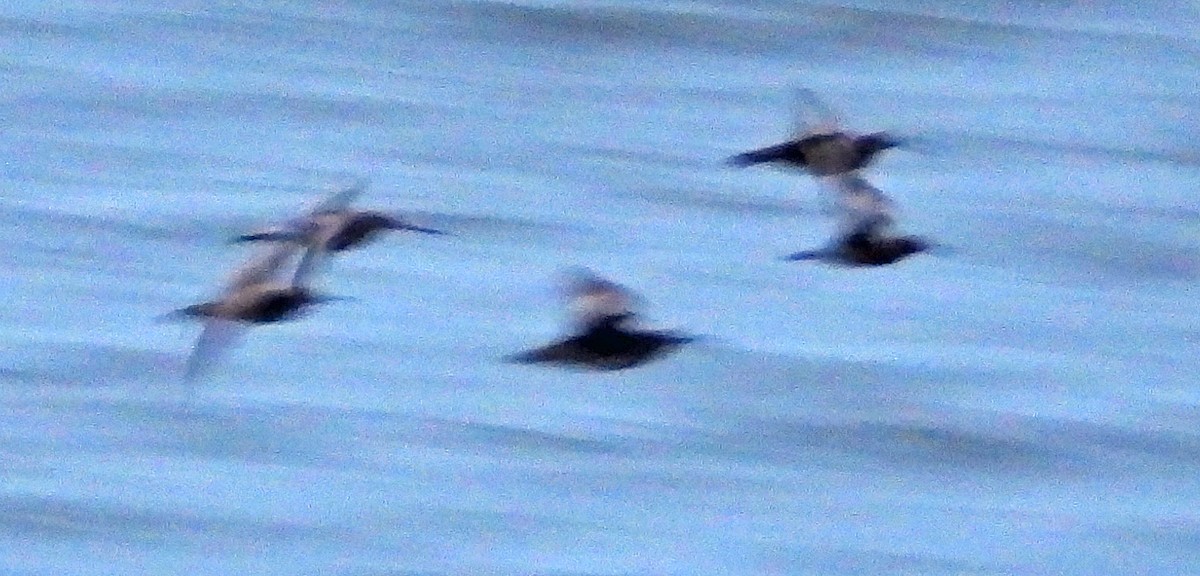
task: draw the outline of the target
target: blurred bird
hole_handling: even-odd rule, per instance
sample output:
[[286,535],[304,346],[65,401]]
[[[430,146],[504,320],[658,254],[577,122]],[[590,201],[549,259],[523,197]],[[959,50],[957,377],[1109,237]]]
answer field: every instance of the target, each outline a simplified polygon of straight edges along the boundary
[[444,232],[411,224],[398,217],[375,211],[350,210],[349,205],[363,192],[364,182],[342,191],[317,204],[304,216],[290,220],[278,226],[235,237],[234,242],[263,241],[278,241],[299,243],[316,249],[307,252],[298,267],[298,274],[307,274],[318,258],[330,252],[339,252],[365,244],[387,230],[404,230],[430,234],[444,234]]
[[886,265],[930,248],[929,242],[917,236],[897,236],[892,233],[894,219],[892,202],[879,190],[858,175],[845,174],[828,180],[836,191],[838,199],[837,205],[841,220],[838,235],[831,244],[819,250],[798,252],[784,258],[791,261],[814,260],[853,265]]
[[[859,170],[870,164],[878,154],[885,150],[902,145],[901,140],[885,132],[857,134],[842,128],[839,117],[810,90],[803,89],[799,92],[801,103],[798,125],[797,136],[785,142],[736,155],[727,160],[732,165],[742,167],[765,163],[778,163],[800,168],[817,177],[831,176]],[[815,111],[821,118],[819,122],[810,124],[806,121],[803,112],[805,108]]]
[[301,247],[292,243],[281,243],[266,248],[232,274],[223,292],[217,299],[185,307],[168,314],[163,319],[199,319],[205,324],[188,360],[184,378],[190,382],[211,367],[222,353],[232,345],[248,326],[289,320],[301,316],[311,305],[341,298],[316,293],[306,285],[307,278],[299,271],[287,282],[279,280],[284,268],[294,257]]
[[636,317],[633,306],[642,299],[620,285],[599,277],[584,269],[575,269],[569,273],[566,289],[572,316],[574,335],[545,346],[510,356],[509,361],[520,363],[551,363],[603,370],[615,370],[636,366],[667,353],[684,344],[694,341],[694,338],[668,331],[644,330],[635,327]]

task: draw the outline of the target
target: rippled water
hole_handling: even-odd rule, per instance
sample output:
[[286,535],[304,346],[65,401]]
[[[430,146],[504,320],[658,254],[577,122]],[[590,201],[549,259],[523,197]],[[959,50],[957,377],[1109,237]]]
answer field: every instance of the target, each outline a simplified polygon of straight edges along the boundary
[[[1200,10],[1192,3],[943,2],[625,1],[408,2],[379,0],[234,2],[13,2],[0,6],[0,154],[0,327],[0,573],[20,575],[101,574],[1200,574],[1200,397],[1196,377],[1198,249]],[[197,327],[155,322],[161,313],[211,296],[248,249],[229,245],[231,234],[290,214],[361,177],[372,183],[360,205],[404,211],[452,237],[393,235],[336,261],[321,288],[355,300],[328,304],[299,322],[257,329],[198,387],[179,379]],[[777,168],[731,169],[724,158],[789,134],[795,86],[809,86],[838,107],[851,127],[910,135],[915,146],[887,154],[867,175],[900,204],[902,228],[943,242],[947,250],[874,271],[783,263],[778,256],[822,244],[834,229],[816,182]],[[565,266],[586,265],[643,293],[653,323],[709,337],[666,359],[632,370],[601,374],[502,364],[502,356],[556,338],[564,318],[552,283]]]

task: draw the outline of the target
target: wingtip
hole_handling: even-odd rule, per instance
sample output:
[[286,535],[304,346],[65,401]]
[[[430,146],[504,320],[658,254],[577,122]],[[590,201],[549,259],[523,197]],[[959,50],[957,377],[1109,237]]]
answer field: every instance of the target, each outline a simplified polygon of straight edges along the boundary
[[402,228],[403,230],[430,235],[449,235],[447,232],[439,229],[430,228],[414,225],[405,224]]

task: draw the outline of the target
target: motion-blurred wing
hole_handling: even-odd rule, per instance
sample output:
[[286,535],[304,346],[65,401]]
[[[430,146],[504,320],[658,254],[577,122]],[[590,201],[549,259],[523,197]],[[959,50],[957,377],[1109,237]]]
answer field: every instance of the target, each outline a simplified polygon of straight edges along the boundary
[[365,190],[366,181],[360,181],[352,187],[340,191],[314,205],[305,215],[292,218],[279,225],[239,236],[235,240],[240,242],[251,241],[272,241],[309,242],[319,229],[321,217],[346,211],[351,203]]
[[577,325],[586,326],[604,318],[631,315],[636,307],[641,302],[641,298],[623,286],[595,275],[584,268],[571,270],[566,289],[569,300],[569,310]]
[[837,194],[837,205],[842,235],[862,234],[875,235],[880,233],[894,222],[892,201],[880,190],[855,173],[834,177],[833,184]]
[[309,281],[318,270],[320,265],[325,261],[328,252],[325,248],[325,242],[316,241],[308,244],[303,253],[291,279],[291,286],[307,286]]
[[810,89],[802,88],[797,91],[797,105],[795,135],[798,138],[805,136],[838,132],[842,130],[840,115],[836,112],[822,100]]
[[348,214],[336,214],[330,213],[316,216],[309,219],[305,230],[305,248],[292,278],[292,286],[304,286],[327,260],[330,252],[329,247],[333,239],[344,227],[344,219]]
[[186,381],[194,381],[208,373],[217,362],[226,350],[234,346],[245,330],[245,326],[230,320],[215,318],[211,318],[206,320],[192,352],[187,361],[184,377]]
[[309,216],[316,216],[322,214],[340,212],[345,211],[350,205],[356,199],[364,192],[368,182],[365,180],[360,180],[351,187],[342,190],[314,205],[309,212]]
[[260,252],[232,274],[227,284],[226,293],[231,294],[253,285],[270,282],[278,278],[283,268],[287,265],[298,250],[300,246],[290,242],[266,244]]

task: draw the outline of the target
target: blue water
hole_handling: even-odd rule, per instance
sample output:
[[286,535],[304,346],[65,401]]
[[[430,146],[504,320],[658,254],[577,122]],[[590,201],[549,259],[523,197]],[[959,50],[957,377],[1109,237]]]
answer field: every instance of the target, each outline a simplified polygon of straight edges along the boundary
[[[672,1],[62,1],[15,0],[0,6],[0,334],[0,573],[23,576],[80,574],[609,575],[759,574],[1200,574],[1200,404],[1196,281],[1200,275],[1200,98],[1200,9],[1193,2],[896,2]],[[334,261],[319,288],[355,300],[328,304],[298,322],[254,329],[200,385],[179,379],[199,327],[156,322],[161,313],[210,297],[251,249],[227,243],[232,234],[290,215],[361,178],[371,182],[360,206],[400,211],[451,236],[393,235]],[[948,249],[871,271],[781,262],[779,256],[823,244],[836,227],[817,182],[782,169],[725,167],[724,158],[789,134],[796,86],[808,86],[837,107],[849,127],[906,134],[915,145],[887,153],[866,175],[898,203],[901,229],[935,239]],[[557,338],[566,319],[554,283],[567,266],[584,265],[643,294],[650,323],[708,337],[660,361],[627,371],[596,373],[503,364],[503,356]]]

